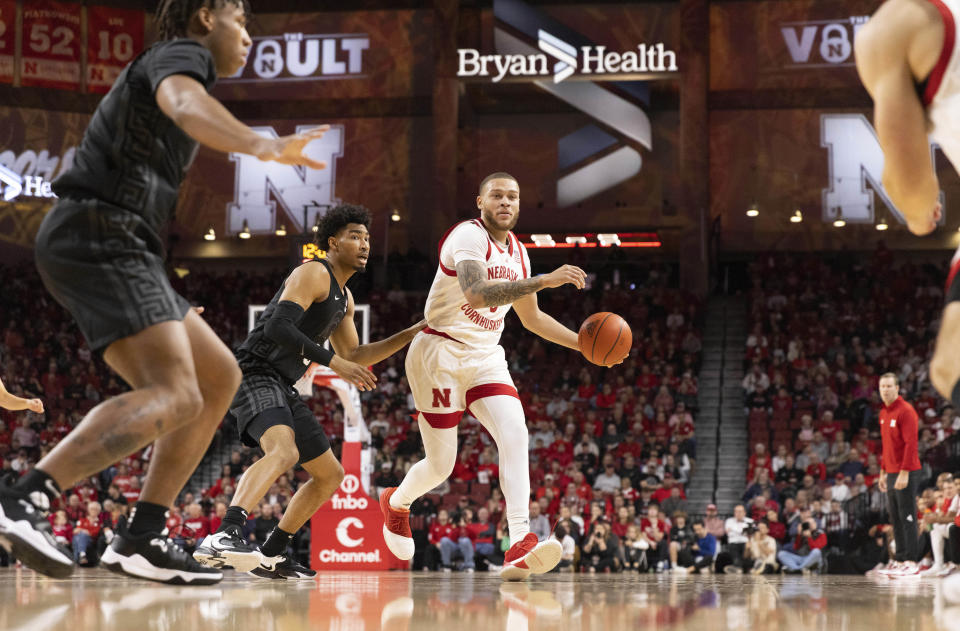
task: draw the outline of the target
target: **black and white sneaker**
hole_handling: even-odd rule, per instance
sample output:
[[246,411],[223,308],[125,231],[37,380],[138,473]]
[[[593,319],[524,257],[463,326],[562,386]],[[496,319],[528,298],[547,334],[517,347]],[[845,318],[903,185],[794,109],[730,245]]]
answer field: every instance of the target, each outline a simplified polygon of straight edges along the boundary
[[261,578],[270,579],[290,579],[294,580],[303,579],[312,579],[316,576],[317,572],[300,564],[289,557],[282,555],[271,557],[262,556],[261,552],[261,561],[258,567],[248,573]]
[[229,566],[239,571],[248,572],[258,567],[261,561],[261,555],[255,546],[246,543],[237,531],[229,529],[224,531],[207,535],[193,553],[193,558],[204,566],[219,569]]
[[135,536],[130,534],[125,527],[120,529],[102,556],[101,564],[111,571],[129,576],[170,584],[208,585],[217,583],[223,579],[223,572],[199,564],[185,551],[169,539],[158,533],[149,533]]
[[[72,559],[61,551],[50,533],[51,529],[50,523],[44,518],[44,512],[49,506],[46,495],[35,493],[33,497],[6,486],[0,484],[0,544],[11,552],[13,556],[35,571],[54,578],[67,578],[72,574],[74,567]],[[45,506],[38,505],[38,501],[42,502]]]

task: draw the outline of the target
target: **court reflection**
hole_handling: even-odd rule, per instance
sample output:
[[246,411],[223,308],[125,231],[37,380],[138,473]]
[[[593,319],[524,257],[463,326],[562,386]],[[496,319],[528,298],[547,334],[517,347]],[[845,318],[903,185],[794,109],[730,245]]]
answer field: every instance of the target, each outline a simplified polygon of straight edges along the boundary
[[0,570],[0,630],[63,631],[175,631],[243,629],[270,631],[324,630],[329,631],[488,631],[531,631],[535,630],[614,631],[622,629],[809,630],[835,629],[877,631],[890,629],[960,631],[960,606],[949,604],[943,596],[942,581],[869,580],[862,577],[779,577],[727,576],[701,577],[600,575],[589,577],[553,575],[527,583],[504,583],[497,577],[483,574],[329,573],[307,582],[255,581],[234,574],[215,587],[170,587],[129,580],[98,570],[86,570],[67,581],[48,580],[26,570]]

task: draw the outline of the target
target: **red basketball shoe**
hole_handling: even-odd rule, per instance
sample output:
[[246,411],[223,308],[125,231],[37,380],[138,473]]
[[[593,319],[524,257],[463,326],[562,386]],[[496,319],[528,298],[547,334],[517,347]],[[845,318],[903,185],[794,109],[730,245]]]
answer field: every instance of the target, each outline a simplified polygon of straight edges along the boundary
[[512,581],[525,580],[531,574],[541,574],[551,571],[559,562],[562,555],[562,544],[554,538],[539,543],[537,534],[529,533],[522,539],[509,548],[505,556],[504,564],[500,572],[501,579]]
[[380,495],[380,506],[384,517],[383,536],[388,549],[398,558],[402,560],[408,560],[412,558],[415,551],[415,547],[409,522],[409,510],[393,508],[390,504],[390,498],[398,487],[389,487]]

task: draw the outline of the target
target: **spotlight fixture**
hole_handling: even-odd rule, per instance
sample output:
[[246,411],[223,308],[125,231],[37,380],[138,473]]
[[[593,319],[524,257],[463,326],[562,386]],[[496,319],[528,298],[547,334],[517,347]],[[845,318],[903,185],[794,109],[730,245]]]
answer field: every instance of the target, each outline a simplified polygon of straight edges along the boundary
[[394,209],[390,217],[391,221],[395,222],[399,222],[401,219],[401,217],[398,211],[399,210]]
[[876,230],[880,231],[884,231],[888,230],[889,227],[885,219],[882,218],[875,226]]
[[746,215],[751,218],[759,216],[759,211],[757,203],[753,203],[746,212]]
[[797,209],[794,214],[790,217],[790,221],[793,223],[799,223],[803,221],[802,213],[801,210]]
[[284,224],[280,224],[280,225],[275,231],[275,235],[278,236],[286,236],[287,232]]
[[847,224],[846,223],[843,219],[838,219],[833,222],[833,226],[839,228],[843,227]]
[[208,230],[204,235],[203,238],[208,241],[213,241],[216,239],[216,235],[213,227],[211,226]]
[[239,238],[244,239],[249,239],[251,236],[248,223],[246,218],[243,223],[242,229],[240,233],[238,234]]

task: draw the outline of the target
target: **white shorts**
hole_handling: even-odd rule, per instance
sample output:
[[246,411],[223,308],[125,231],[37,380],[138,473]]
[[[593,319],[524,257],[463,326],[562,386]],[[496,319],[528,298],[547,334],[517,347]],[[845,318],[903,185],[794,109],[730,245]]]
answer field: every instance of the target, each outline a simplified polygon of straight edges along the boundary
[[459,422],[463,411],[469,408],[472,402],[483,397],[501,395],[519,397],[508,368],[503,348],[499,345],[478,348],[469,346],[438,333],[425,331],[417,334],[409,346],[405,364],[406,376],[418,410],[432,427],[440,429],[455,427]]

